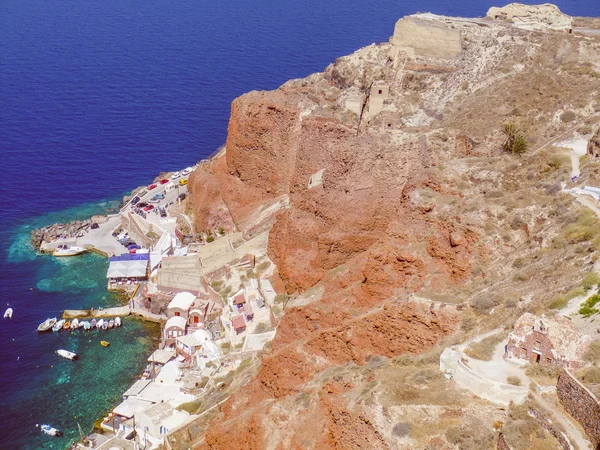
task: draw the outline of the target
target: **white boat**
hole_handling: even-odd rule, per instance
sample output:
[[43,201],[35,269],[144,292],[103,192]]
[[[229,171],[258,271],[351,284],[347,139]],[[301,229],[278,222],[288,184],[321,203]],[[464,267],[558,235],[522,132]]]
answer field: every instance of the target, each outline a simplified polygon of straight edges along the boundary
[[56,351],[57,354],[67,359],[73,360],[77,358],[77,356],[75,353],[62,349],[60,349]]
[[79,321],[76,317],[71,323],[71,330],[79,329],[80,325]]
[[107,320],[105,321],[104,321],[102,325],[102,329],[104,330],[108,329],[109,325],[109,321]]
[[5,312],[4,314],[4,318],[7,318],[11,319],[13,314],[13,310],[12,308],[8,308]]
[[120,317],[116,317],[114,320],[114,323],[115,327],[120,327],[122,323],[121,319]]
[[41,430],[48,435],[57,437],[62,436],[63,433],[57,429],[52,427],[49,425],[41,425]]
[[102,329],[104,324],[104,319],[100,319],[97,323],[96,325],[97,329]]
[[86,252],[88,250],[83,247],[73,246],[69,246],[65,244],[60,244],[53,253],[53,256],[61,257],[64,256],[75,256]]
[[114,327],[114,321],[112,318],[108,323],[108,328],[110,329]]
[[89,331],[91,328],[90,322],[88,321],[83,321],[81,322],[84,330]]
[[57,320],[56,318],[49,318],[39,325],[37,330],[40,332],[47,331],[51,329],[55,324]]
[[56,322],[52,328],[52,331],[55,332],[60,331],[64,325],[66,320],[62,319],[57,322]]

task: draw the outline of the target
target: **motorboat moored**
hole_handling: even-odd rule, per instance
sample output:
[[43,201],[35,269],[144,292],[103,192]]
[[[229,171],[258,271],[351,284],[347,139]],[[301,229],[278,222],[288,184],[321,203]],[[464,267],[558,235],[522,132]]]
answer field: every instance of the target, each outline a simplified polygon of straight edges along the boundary
[[77,356],[75,353],[62,349],[60,349],[56,351],[57,354],[67,359],[73,360],[77,358]]
[[46,424],[45,424],[40,427],[43,432],[51,436],[58,437],[62,436],[63,433],[59,430]]
[[120,327],[122,325],[122,321],[120,317],[116,317],[114,320],[114,323],[115,327]]
[[102,329],[105,330],[109,328],[109,321],[107,320],[105,321],[104,321],[102,325]]
[[65,330],[69,331],[71,328],[71,323],[72,322],[68,321],[64,323],[63,328]]
[[88,321],[81,321],[83,328],[85,331],[89,331],[91,328],[90,322]]
[[54,250],[53,255],[58,257],[67,256],[75,256],[87,252],[87,248],[75,246],[70,246],[65,244],[61,244]]
[[110,329],[114,327],[114,320],[112,319],[110,320],[109,320],[108,324],[108,328]]
[[4,314],[4,318],[6,318],[11,319],[13,314],[13,309],[8,307]]
[[54,332],[57,332],[61,330],[63,327],[65,323],[65,321],[66,320],[62,319],[58,321],[57,321],[52,328],[53,333]]
[[107,341],[104,341],[104,340],[100,342],[102,346],[107,347],[111,344]]
[[104,319],[101,319],[97,322],[96,326],[98,329],[102,329],[104,325]]
[[71,327],[70,325],[71,330],[75,330],[79,328],[80,326],[79,320],[76,317],[71,323]]
[[56,323],[57,319],[55,318],[49,318],[39,325],[37,331],[40,332],[47,331],[51,329]]
[[92,319],[91,324],[91,328],[96,328],[97,324],[97,320],[96,319]]

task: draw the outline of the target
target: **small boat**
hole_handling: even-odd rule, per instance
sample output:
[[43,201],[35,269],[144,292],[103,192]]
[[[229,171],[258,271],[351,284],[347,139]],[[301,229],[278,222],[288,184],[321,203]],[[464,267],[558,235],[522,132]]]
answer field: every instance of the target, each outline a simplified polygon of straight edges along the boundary
[[63,433],[57,429],[52,427],[49,425],[44,424],[40,427],[43,432],[51,436],[53,436],[57,437],[62,436]]
[[82,321],[81,323],[85,331],[89,331],[91,328],[90,322],[88,321]]
[[40,332],[47,331],[51,329],[55,324],[57,319],[55,318],[49,318],[39,325],[37,330]]
[[116,317],[114,320],[114,323],[115,327],[120,327],[122,324],[121,318],[120,317]]
[[52,328],[53,333],[54,332],[57,332],[61,330],[63,327],[65,323],[65,321],[66,320],[62,319],[57,322],[56,322]]
[[69,331],[71,328],[71,323],[72,322],[68,321],[64,323],[63,328],[65,330]]
[[71,330],[75,330],[79,328],[80,324],[78,319],[76,317],[71,323],[71,327],[70,325]]
[[109,325],[109,321],[107,320],[108,321],[104,321],[102,325],[102,329],[104,330],[108,329]]
[[91,328],[96,328],[97,324],[97,320],[96,319],[92,319],[91,324]]
[[99,329],[103,328],[104,323],[104,319],[101,319],[97,322],[96,327]]
[[107,347],[111,344],[107,341],[104,341],[104,340],[100,342],[102,346]]
[[110,329],[114,327],[114,321],[112,318],[108,323],[108,328]]
[[77,356],[75,353],[62,349],[60,349],[56,351],[57,354],[67,359],[73,360],[77,358]]
[[86,252],[88,250],[83,247],[73,246],[69,246],[65,244],[60,244],[57,248],[53,253],[53,256],[61,257],[66,256],[75,256]]
[[13,309],[8,307],[4,314],[4,318],[6,318],[11,319],[13,314]]

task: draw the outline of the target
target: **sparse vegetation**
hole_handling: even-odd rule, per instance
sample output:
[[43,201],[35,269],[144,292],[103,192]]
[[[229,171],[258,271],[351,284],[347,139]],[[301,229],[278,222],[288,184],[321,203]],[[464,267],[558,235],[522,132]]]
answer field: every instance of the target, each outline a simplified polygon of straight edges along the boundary
[[502,132],[505,136],[505,141],[503,145],[503,150],[514,154],[521,155],[526,152],[528,148],[528,144],[521,130],[517,126],[514,122],[505,122],[502,127]]
[[477,359],[487,361],[491,360],[496,347],[505,337],[503,333],[499,333],[494,335],[489,336],[478,342],[472,343],[465,351],[466,354],[471,357]]
[[600,384],[600,367],[588,367],[578,374],[581,381],[587,384]]
[[517,386],[521,386],[522,384],[521,379],[518,377],[514,376],[511,376],[507,377],[507,383],[511,385]]
[[598,340],[591,343],[586,351],[583,356],[584,360],[597,364],[600,363],[600,340]]
[[215,239],[212,235],[208,235],[206,238],[207,243],[210,243],[214,241]]
[[556,380],[560,374],[561,370],[559,366],[535,364],[533,365],[529,364],[526,370],[526,374],[531,377],[538,378],[547,379],[551,379]]
[[288,295],[285,293],[279,293],[281,294],[277,294],[274,300],[274,303],[277,304],[281,304],[285,302],[288,298]]

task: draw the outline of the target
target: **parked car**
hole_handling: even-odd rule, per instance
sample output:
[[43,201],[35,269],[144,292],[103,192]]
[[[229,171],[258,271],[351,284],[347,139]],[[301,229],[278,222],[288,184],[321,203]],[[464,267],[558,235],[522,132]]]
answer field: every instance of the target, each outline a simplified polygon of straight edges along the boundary
[[182,176],[184,176],[189,174],[194,171],[194,167],[188,167],[181,171]]
[[159,208],[160,216],[163,217],[167,217],[167,214],[165,208]]
[[99,224],[97,223],[92,223],[90,228],[93,229],[97,229],[99,228]]
[[136,244],[131,244],[126,247],[130,250],[133,249],[141,249],[141,246],[140,246]]
[[184,200],[187,196],[187,194],[185,193],[181,193],[180,195],[179,193],[179,197],[178,195],[179,200]]
[[135,196],[131,201],[132,206],[133,205],[137,204],[140,200],[140,197],[139,196]]
[[180,185],[182,186],[187,185],[188,181],[188,179],[181,179],[179,182]]
[[145,211],[150,211],[154,209],[154,206],[153,205],[149,205],[145,207],[144,210]]
[[174,180],[181,177],[181,173],[179,172],[175,172],[171,177],[172,180]]
[[144,189],[144,190],[141,191],[136,195],[141,198],[140,199],[145,196],[148,192],[148,191]]
[[152,190],[156,188],[157,186],[156,184],[152,184],[148,186],[148,190]]
[[161,185],[163,185],[169,182],[169,180],[167,179],[161,179],[160,182]]

